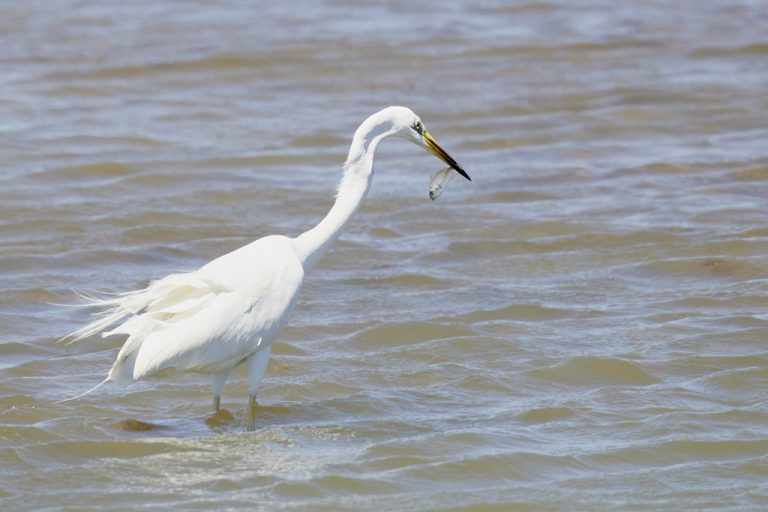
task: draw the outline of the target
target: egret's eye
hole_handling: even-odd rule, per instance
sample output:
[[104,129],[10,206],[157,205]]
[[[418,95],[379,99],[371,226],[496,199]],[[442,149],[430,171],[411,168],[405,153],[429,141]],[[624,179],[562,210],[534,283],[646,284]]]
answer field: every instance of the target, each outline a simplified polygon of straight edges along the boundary
[[416,120],[412,128],[420,134],[422,134],[423,130],[423,126],[420,120]]

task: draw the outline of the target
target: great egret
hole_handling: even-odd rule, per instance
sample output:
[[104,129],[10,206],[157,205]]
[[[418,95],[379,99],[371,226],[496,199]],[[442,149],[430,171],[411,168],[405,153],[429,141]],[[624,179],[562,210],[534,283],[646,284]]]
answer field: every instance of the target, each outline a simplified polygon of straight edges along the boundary
[[[419,118],[409,108],[392,106],[375,113],[364,121],[355,132],[333,206],[319,225],[294,238],[276,235],[267,236],[215,259],[193,272],[173,274],[152,282],[146,288],[106,298],[94,298],[88,303],[102,310],[97,319],[68,336],[75,341],[102,332],[102,336],[121,335],[128,336],[106,378],[97,386],[75,398],[85,395],[109,381],[128,383],[145,378],[179,372],[195,372],[212,375],[213,409],[219,411],[222,388],[231,370],[243,361],[247,364],[249,377],[249,417],[254,417],[256,392],[265,373],[273,341],[285,324],[296,303],[304,278],[346,227],[368,193],[373,173],[374,152],[381,141],[392,136],[402,137],[428,150],[469,181],[469,176],[456,161],[445,152],[428,132]],[[110,331],[104,329],[124,319],[122,323]],[[441,174],[440,188],[445,179]]]

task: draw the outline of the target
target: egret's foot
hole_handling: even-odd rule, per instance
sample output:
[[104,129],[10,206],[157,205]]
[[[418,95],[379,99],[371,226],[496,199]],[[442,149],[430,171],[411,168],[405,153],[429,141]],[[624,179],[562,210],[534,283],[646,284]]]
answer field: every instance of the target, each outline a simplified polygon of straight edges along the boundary
[[166,428],[165,426],[143,422],[135,419],[127,419],[120,422],[116,424],[116,427],[121,430],[127,431],[138,432],[156,430]]
[[230,412],[225,409],[220,409],[205,419],[205,423],[210,427],[215,429],[220,428],[226,427],[230,425],[234,422],[235,418]]

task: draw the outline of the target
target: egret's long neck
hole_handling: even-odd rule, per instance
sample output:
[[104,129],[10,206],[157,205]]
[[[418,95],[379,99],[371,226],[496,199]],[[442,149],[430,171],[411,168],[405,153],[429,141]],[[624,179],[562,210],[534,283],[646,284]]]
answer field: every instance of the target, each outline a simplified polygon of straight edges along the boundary
[[390,134],[375,127],[368,127],[364,123],[356,132],[345,164],[342,179],[339,185],[336,200],[330,211],[318,225],[297,237],[294,242],[297,253],[302,262],[306,272],[311,269],[325,252],[341,234],[363,202],[369,190],[373,173],[373,162],[374,152],[379,142]]

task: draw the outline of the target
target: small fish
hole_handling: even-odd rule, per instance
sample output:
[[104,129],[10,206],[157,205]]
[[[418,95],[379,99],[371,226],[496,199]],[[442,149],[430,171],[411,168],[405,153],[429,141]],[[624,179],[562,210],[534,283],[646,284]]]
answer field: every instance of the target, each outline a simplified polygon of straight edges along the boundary
[[432,174],[429,187],[429,196],[432,201],[436,200],[442,193],[445,189],[448,183],[453,176],[452,167],[447,167]]

